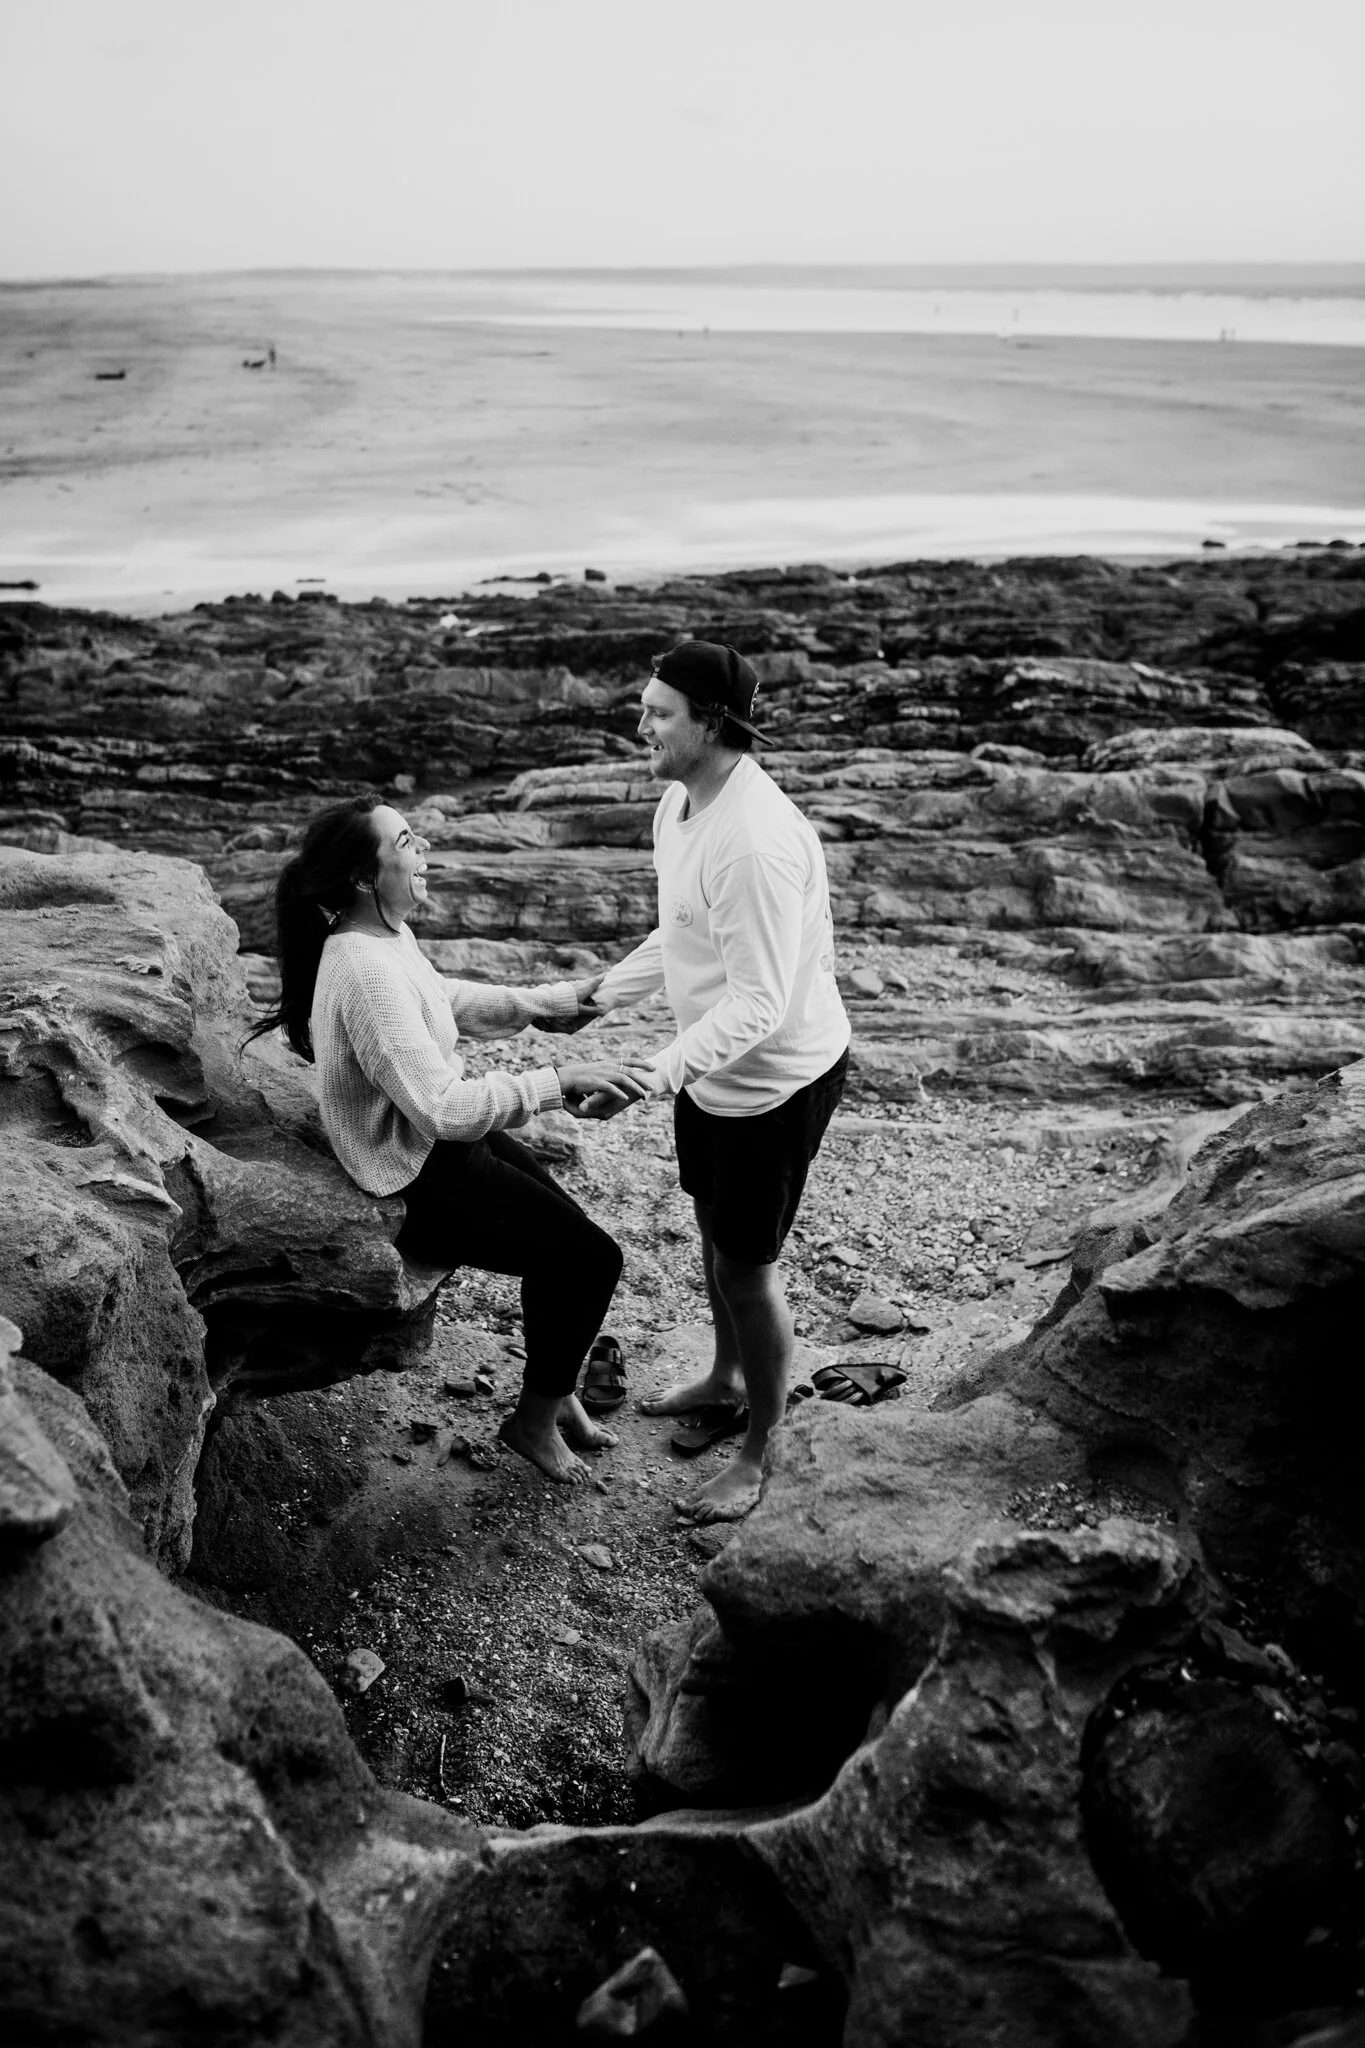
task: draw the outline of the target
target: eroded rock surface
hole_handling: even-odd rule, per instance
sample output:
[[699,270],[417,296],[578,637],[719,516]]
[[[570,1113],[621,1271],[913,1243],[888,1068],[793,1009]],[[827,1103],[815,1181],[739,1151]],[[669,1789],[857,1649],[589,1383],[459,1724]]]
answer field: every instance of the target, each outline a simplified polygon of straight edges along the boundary
[[405,1264],[394,1246],[402,1207],[361,1196],[327,1153],[299,1063],[276,1049],[243,1063],[236,1048],[251,1018],[234,932],[200,870],[182,861],[135,854],[43,856],[0,847],[0,1123],[6,1155],[0,1181],[0,1297],[39,1364],[80,1393],[106,1437],[152,1551],[173,1566],[188,1561],[194,1474],[215,1389],[237,1379],[266,1386],[400,1362],[421,1339],[438,1275]]
[[[889,1097],[924,1085],[1113,1099],[1134,1085],[1236,1101],[1360,1056],[1361,932],[1365,911],[1365,738],[1360,557],[1327,552],[1136,567],[1085,561],[905,564],[845,576],[817,568],[679,579],[648,589],[553,582],[459,598],[343,606],[321,596],[238,599],[153,623],[9,604],[0,623],[0,673],[8,690],[0,837],[48,851],[116,842],[201,859],[253,954],[270,947],[270,891],[282,852],[317,802],[368,782],[403,802],[435,846],[427,942],[506,958],[587,948],[611,957],[648,928],[654,907],[648,833],[654,798],[633,741],[639,680],[650,655],[688,631],[729,640],[753,656],[763,678],[762,715],[778,744],[767,760],[825,837],[842,940],[907,948],[902,980],[859,1008],[864,1081]],[[1008,1016],[919,995],[912,951],[926,940],[971,948],[985,939],[1053,979],[1046,1000]],[[1217,940],[1286,934],[1284,966],[1240,972]],[[1073,1002],[1070,982],[1091,985],[1105,957],[1144,961],[1137,979],[1103,978],[1098,1001]],[[1330,962],[1299,937],[1340,935]]]
[[[850,1992],[847,2042],[1185,2039],[1186,1993],[1153,1966],[1190,1979],[1213,2017],[1344,1998],[1356,1894],[1361,1769],[1320,1713],[1310,1741],[1267,1676],[1294,1668],[1217,1623],[1232,1594],[1346,1701],[1338,1726],[1355,1726],[1365,1608],[1365,1527],[1354,1452],[1363,1417],[1355,1354],[1365,1277],[1365,1064],[1238,1117],[1118,1222],[1083,1236],[1063,1293],[1029,1337],[950,1382],[929,1411],[908,1404],[833,1414],[809,1403],[776,1439],[761,1505],[704,1573],[707,1604],[692,1623],[655,1638],[637,1665],[640,1759],[658,1798],[722,1805],[764,1760],[763,1794],[810,1799],[812,1777],[834,1780],[811,1804],[750,1831]],[[820,1738],[861,1712],[867,1735],[842,1770]]]
[[354,1751],[333,1695],[300,1651],[280,1637],[206,1609],[171,1586],[148,1559],[109,1451],[76,1395],[21,1358],[0,1407],[4,1460],[44,1445],[46,1485],[62,1493],[63,1512],[4,1555],[0,1575],[0,2006],[8,2039],[135,2042],[177,2048],[186,2041],[389,2044],[412,2048],[430,1955],[457,1873],[478,1849],[472,1832],[436,1810],[380,1788]]
[[[1358,1674],[1365,1554],[1357,1483],[1362,1153],[1359,1070],[1303,1086],[1360,1056],[1365,792],[1359,561],[1285,556],[1252,563],[908,565],[847,578],[816,569],[399,606],[241,601],[159,623],[5,608],[0,1027],[0,1297],[38,1363],[0,1370],[0,1735],[6,2016],[78,2039],[175,2040],[202,2021],[224,2039],[413,2041],[432,1947],[429,2038],[566,2039],[578,2002],[644,1945],[658,1948],[708,2038],[801,2038],[785,1979],[814,1971],[819,2040],[1185,2042],[1195,2000],[1216,2028],[1242,2015],[1350,2005],[1359,1878]],[[209,1403],[403,1362],[422,1339],[436,1280],[396,1254],[397,1207],[358,1197],[324,1152],[300,1069],[276,1050],[238,1058],[249,996],[230,921],[185,853],[199,858],[257,954],[277,864],[309,807],[363,780],[399,799],[436,844],[428,944],[444,968],[512,978],[616,953],[651,921],[650,812],[630,734],[646,658],[686,631],[734,641],[759,659],[775,769],[826,839],[863,1091],[922,1103],[933,1089],[1125,1101],[1136,1087],[1246,1111],[1196,1150],[1173,1140],[1152,1185],[1096,1216],[1051,1313],[1021,1342],[955,1373],[940,1332],[926,1395],[859,1413],[812,1403],[779,1436],[761,1507],[708,1565],[698,1616],[650,1642],[636,1667],[640,1761],[657,1817],[646,1827],[487,1839],[373,1785],[316,1673],[285,1640],[196,1605],[151,1567],[184,1564]],[[288,1450],[262,1415],[224,1438],[206,1544],[234,1586],[253,1582],[232,1486]],[[1260,1798],[1275,1824],[1238,1838],[1218,1784],[1230,1769],[1242,1815]],[[1221,1850],[1204,1923],[1181,1902]]]

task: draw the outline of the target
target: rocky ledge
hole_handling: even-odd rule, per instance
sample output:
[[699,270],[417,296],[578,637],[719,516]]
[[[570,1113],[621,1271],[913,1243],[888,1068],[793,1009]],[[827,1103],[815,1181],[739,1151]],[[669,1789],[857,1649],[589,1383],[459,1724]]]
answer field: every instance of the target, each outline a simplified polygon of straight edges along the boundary
[[105,1438],[153,1555],[172,1568],[188,1561],[196,1472],[208,1412],[228,1389],[314,1383],[406,1360],[426,1332],[440,1275],[406,1261],[395,1247],[403,1206],[363,1197],[332,1160],[298,1061],[272,1044],[244,1062],[237,1047],[253,1019],[233,929],[200,870],[184,862],[123,853],[56,859],[0,847],[0,1116],[5,1156],[0,1181],[0,1302],[24,1331],[31,1358],[80,1397]]
[[[1062,563],[730,578],[642,593],[569,590],[400,609],[245,602],[154,625],[10,608],[7,849],[0,849],[0,1202],[0,2012],[19,2041],[545,2042],[653,2028],[695,2041],[1156,2044],[1349,2048],[1362,1986],[1360,1677],[1365,1528],[1355,1470],[1365,1230],[1357,895],[1361,866],[1358,563],[1329,556],[1151,570]],[[294,1642],[195,1598],[185,1580],[207,1416],[419,1358],[443,1278],[402,1258],[400,1205],[361,1199],[327,1157],[301,1068],[276,1048],[241,1054],[270,878],[302,806],[355,780],[380,780],[432,828],[443,873],[427,942],[444,965],[485,973],[615,950],[647,916],[647,810],[627,737],[641,658],[686,628],[732,637],[764,657],[784,776],[825,834],[844,927],[864,1113],[938,1092],[1223,1104],[1202,1147],[1174,1142],[1076,1238],[1063,1286],[1038,1320],[971,1343],[966,1320],[935,1333],[896,1403],[801,1406],[777,1438],[760,1507],[707,1564],[696,1615],[642,1644],[630,1685],[641,1824],[481,1830],[379,1783],[354,1749],[331,1687]],[[218,1547],[233,1540],[230,1460],[210,1485]],[[204,872],[245,921],[247,961]]]
[[[1365,556],[1332,549],[1135,567],[1083,560],[903,565],[845,576],[815,567],[630,587],[543,581],[462,598],[343,606],[323,596],[242,598],[153,622],[10,603],[0,611],[0,840],[44,852],[96,841],[200,861],[239,928],[257,992],[268,987],[269,898],[280,855],[317,801],[372,785],[405,805],[435,846],[432,910],[423,933],[448,966],[495,973],[556,957],[611,956],[641,932],[651,917],[650,789],[632,735],[647,657],[688,631],[734,642],[760,669],[772,772],[808,810],[825,840],[845,961],[858,1016],[864,1083],[890,1096],[921,1085],[1114,1100],[1134,1085],[1235,1102],[1359,1055],[1365,911]],[[996,1000],[957,1002],[924,948],[988,958],[998,967]]]
[[[580,2008],[629,2033],[645,2012],[694,2041],[895,2043],[1236,2043],[1347,2043],[1361,1977],[1359,1687],[1365,1535],[1354,1457],[1359,1405],[1353,1346],[1365,1282],[1365,1065],[1279,1092],[1096,1217],[1052,1306],[1025,1338],[862,1412],[811,1401],[779,1433],[760,1508],[706,1568],[698,1616],[644,1645],[632,1683],[644,1822],[634,1827],[485,1830],[379,1785],[352,1747],[329,1686],[293,1643],[195,1600],[147,1555],[174,1559],[206,1387],[230,1391],[191,1299],[201,1269],[240,1293],[258,1333],[334,1313],[344,1287],[358,1328],[409,1344],[416,1284],[393,1252],[389,1205],[316,1214],[317,1154],[288,1183],[304,1141],[263,1086],[252,1105],[203,989],[232,990],[230,936],[194,874],[167,861],[11,856],[9,930],[41,918],[47,942],[7,1006],[6,1141],[27,1198],[4,1235],[3,1293],[34,1317],[30,1360],[5,1322],[0,1435],[0,2007],[17,2039],[139,2041],[567,2042]],[[176,931],[128,920],[138,892],[179,879]],[[211,1157],[236,1132],[228,1228]],[[251,1239],[283,1215],[291,1277]],[[357,1342],[329,1356],[334,1375],[377,1363]],[[96,877],[105,949],[95,948],[88,919]]]

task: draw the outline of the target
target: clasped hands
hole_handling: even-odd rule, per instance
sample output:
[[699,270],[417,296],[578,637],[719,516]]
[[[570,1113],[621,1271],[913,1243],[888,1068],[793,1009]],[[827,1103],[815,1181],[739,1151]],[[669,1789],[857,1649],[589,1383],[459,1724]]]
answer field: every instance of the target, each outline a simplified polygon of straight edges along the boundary
[[[575,1117],[601,1119],[612,1117],[652,1092],[650,1071],[643,1066],[603,1059],[563,1063],[557,1069],[565,1108]],[[567,1019],[539,1020],[539,1029],[560,1033],[574,1033],[602,1016],[592,1001],[603,976],[599,974],[573,983],[578,1005],[576,1016]]]
[[650,1070],[642,1066],[604,1060],[566,1063],[558,1067],[558,1077],[565,1108],[575,1117],[603,1119],[614,1116],[652,1092]]

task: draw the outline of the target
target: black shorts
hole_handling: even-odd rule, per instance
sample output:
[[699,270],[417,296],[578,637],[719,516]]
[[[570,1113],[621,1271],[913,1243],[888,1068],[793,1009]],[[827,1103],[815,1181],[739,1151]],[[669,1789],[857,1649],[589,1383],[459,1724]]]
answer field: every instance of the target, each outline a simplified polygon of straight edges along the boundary
[[809,1168],[844,1089],[850,1059],[847,1049],[827,1072],[770,1111],[746,1117],[721,1117],[700,1109],[684,1091],[675,1099],[674,1122],[680,1186],[696,1201],[712,1208],[712,1242],[728,1257],[746,1265],[774,1263],[796,1216]]

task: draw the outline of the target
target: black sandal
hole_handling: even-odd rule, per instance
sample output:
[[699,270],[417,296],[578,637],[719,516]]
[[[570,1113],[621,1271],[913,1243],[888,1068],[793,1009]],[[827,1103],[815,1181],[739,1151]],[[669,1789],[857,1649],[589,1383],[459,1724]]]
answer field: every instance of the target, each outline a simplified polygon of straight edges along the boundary
[[599,1336],[589,1350],[583,1381],[581,1397],[583,1406],[591,1415],[609,1414],[623,1404],[627,1389],[621,1346],[612,1336]]
[[817,1370],[812,1377],[821,1399],[859,1407],[897,1398],[909,1375],[898,1368],[877,1364],[861,1366],[851,1364],[843,1367],[829,1366]]
[[670,1438],[670,1447],[682,1457],[693,1457],[728,1437],[739,1434],[748,1428],[748,1405],[712,1404],[683,1412]]

